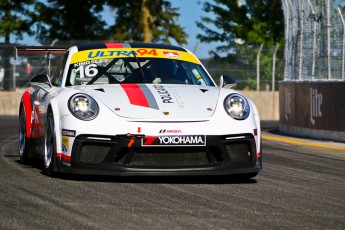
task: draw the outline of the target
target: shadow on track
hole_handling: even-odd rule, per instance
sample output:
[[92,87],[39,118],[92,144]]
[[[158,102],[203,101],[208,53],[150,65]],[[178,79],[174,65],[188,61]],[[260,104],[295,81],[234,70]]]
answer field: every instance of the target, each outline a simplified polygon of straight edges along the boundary
[[[121,183],[135,183],[168,184],[254,184],[258,182],[254,179],[241,178],[237,175],[206,176],[142,176],[111,176],[95,175],[73,174],[57,173],[54,177],[55,179],[75,181],[98,182]],[[29,169],[31,168],[38,169],[42,175],[47,177],[43,171],[43,160],[33,159],[30,164],[26,165],[21,163],[19,160],[15,160],[16,163]],[[15,157],[13,156],[6,156],[9,157]]]

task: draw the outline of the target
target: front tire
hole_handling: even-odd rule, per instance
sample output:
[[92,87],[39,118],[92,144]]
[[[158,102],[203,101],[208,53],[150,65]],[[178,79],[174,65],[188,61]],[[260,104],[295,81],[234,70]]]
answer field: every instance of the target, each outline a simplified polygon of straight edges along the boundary
[[54,173],[54,168],[56,149],[56,142],[55,127],[54,118],[52,112],[48,114],[47,122],[45,140],[45,145],[44,164],[44,172],[46,175],[53,176],[55,172]]

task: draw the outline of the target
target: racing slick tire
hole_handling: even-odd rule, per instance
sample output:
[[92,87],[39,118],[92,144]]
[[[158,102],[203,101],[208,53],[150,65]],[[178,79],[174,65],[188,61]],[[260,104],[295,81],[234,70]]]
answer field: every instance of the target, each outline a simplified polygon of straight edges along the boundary
[[30,164],[30,159],[28,155],[28,149],[27,144],[28,146],[28,141],[26,135],[26,120],[25,111],[23,106],[22,105],[20,109],[19,120],[19,151],[20,163],[23,164]]
[[44,160],[44,173],[49,176],[55,176],[54,167],[55,162],[56,144],[55,125],[54,120],[53,113],[49,112],[47,117],[45,141]]

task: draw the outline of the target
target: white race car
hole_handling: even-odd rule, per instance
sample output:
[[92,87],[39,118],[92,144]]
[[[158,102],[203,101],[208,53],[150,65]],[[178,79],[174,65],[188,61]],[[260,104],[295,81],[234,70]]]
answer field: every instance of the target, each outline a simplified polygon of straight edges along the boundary
[[190,51],[177,46],[141,43],[106,43],[70,47],[68,50],[54,47],[15,47],[17,54],[63,54],[59,65],[53,75],[38,75],[32,78],[30,85],[21,98],[19,113],[19,139],[20,161],[27,164],[32,157],[44,158],[44,172],[50,176],[58,172],[88,174],[117,175],[217,175],[238,174],[242,177],[249,178],[256,176],[262,167],[261,148],[261,131],[258,111],[254,104],[244,96],[230,88],[236,84],[231,77],[225,75],[220,77],[220,87],[217,86],[202,64]]

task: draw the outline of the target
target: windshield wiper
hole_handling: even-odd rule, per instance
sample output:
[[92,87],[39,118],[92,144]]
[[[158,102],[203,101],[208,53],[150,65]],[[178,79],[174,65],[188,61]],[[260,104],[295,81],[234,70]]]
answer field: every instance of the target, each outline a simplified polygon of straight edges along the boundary
[[147,81],[141,66],[140,62],[139,62],[137,57],[135,53],[135,51],[132,51],[133,56],[134,56],[137,63],[139,67],[140,73],[140,78],[142,82],[143,83],[147,83]]

